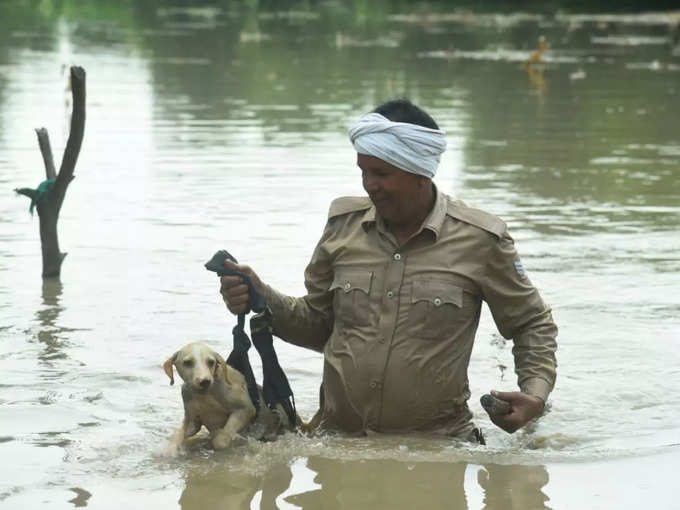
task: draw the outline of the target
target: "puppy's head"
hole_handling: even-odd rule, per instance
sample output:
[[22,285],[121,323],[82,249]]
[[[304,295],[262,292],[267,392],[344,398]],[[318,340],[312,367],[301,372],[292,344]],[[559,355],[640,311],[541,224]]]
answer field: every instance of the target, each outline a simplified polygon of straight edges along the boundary
[[170,385],[174,384],[173,365],[177,368],[178,373],[181,379],[195,390],[200,392],[208,390],[216,380],[223,378],[229,384],[225,362],[221,356],[204,344],[198,343],[192,343],[183,347],[166,360],[163,366],[165,372],[170,379]]

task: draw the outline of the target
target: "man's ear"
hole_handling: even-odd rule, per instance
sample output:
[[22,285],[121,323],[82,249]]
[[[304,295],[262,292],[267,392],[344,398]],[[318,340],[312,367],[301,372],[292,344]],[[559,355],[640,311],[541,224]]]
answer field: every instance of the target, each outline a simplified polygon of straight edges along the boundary
[[[231,380],[229,378],[228,373],[228,369],[227,365],[225,361],[217,352],[213,352],[214,355],[217,361],[217,365],[222,372],[225,381],[230,385],[232,384]],[[217,367],[216,370],[218,369]]]
[[170,385],[174,385],[174,378],[173,365],[178,355],[178,352],[175,352],[172,356],[165,361],[163,365],[163,369],[170,380]]

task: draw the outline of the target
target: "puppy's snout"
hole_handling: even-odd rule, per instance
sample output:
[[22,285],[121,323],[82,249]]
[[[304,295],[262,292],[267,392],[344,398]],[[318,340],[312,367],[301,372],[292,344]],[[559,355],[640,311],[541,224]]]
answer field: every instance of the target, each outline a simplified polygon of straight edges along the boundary
[[204,390],[209,388],[211,381],[209,378],[204,378],[199,381],[199,387]]

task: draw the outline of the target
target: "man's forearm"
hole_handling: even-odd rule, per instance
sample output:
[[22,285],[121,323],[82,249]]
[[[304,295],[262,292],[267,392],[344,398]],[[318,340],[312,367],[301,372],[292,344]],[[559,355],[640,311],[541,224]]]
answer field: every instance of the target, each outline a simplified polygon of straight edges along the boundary
[[273,314],[274,335],[289,343],[314,350],[318,352],[322,352],[332,329],[332,317],[328,316],[329,312],[317,309],[311,304],[308,296],[298,298],[285,295],[270,286],[266,286],[265,291],[266,300]]
[[557,346],[556,342],[557,328],[553,321],[549,311],[543,321],[521,332],[514,340],[513,352],[515,363],[515,370],[517,374],[519,386],[523,392],[540,398],[545,402],[554,385],[556,377],[556,360],[555,353]]

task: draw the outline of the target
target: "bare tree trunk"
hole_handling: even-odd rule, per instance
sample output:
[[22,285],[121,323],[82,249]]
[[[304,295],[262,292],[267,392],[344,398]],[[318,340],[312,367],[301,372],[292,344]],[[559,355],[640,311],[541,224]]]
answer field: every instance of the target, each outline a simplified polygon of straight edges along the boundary
[[59,277],[61,265],[66,254],[60,251],[58,239],[57,226],[59,214],[65,195],[67,187],[72,180],[84,133],[86,88],[85,83],[86,74],[83,68],[74,66],[70,68],[71,87],[73,100],[73,108],[69,138],[64,153],[58,175],[55,168],[47,130],[43,128],[36,130],[39,144],[44,163],[47,180],[38,189],[26,188],[19,188],[14,191],[30,198],[37,209],[40,221],[40,232],[42,251],[43,277]]

